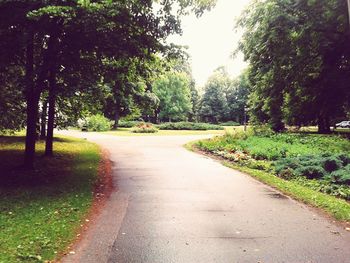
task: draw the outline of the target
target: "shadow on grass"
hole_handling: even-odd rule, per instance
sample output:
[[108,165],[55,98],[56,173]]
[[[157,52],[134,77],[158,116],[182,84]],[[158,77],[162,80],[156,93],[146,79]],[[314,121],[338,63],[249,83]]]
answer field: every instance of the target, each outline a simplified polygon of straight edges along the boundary
[[[33,170],[24,169],[22,165],[24,160],[24,151],[23,149],[24,137],[16,136],[0,136],[0,146],[4,145],[8,147],[0,149],[0,196],[4,195],[13,194],[17,195],[23,192],[41,195],[49,195],[62,193],[86,191],[86,187],[92,183],[94,173],[91,172],[91,161],[88,157],[74,156],[69,152],[57,152],[57,154],[51,157],[43,156],[43,150],[38,150]],[[73,142],[68,138],[55,138],[55,142],[66,143]],[[67,147],[74,147],[74,145],[70,146]]]

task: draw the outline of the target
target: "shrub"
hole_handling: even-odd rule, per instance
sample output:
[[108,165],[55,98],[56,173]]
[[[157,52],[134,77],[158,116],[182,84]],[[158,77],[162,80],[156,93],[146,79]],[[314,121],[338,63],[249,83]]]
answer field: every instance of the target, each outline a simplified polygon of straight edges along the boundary
[[182,122],[181,122],[170,122],[166,123],[163,123],[158,125],[158,128],[161,130],[222,130],[224,129],[222,126],[205,123]]
[[309,179],[319,179],[325,176],[326,175],[326,171],[320,166],[302,166],[304,167],[300,167],[295,170],[295,174],[299,176],[303,176]]
[[342,163],[343,166],[348,166],[346,165],[350,164],[350,155],[344,154],[339,154],[337,157]]
[[220,123],[221,126],[240,126],[240,123],[232,121],[230,121],[226,122]]
[[295,178],[295,174],[294,170],[290,168],[286,168],[286,169],[281,170],[278,175],[281,178],[287,180],[291,180],[289,179]]
[[256,125],[252,127],[252,131],[253,135],[268,137],[269,137],[275,134],[274,132],[269,125]]
[[304,177],[296,177],[292,179],[292,180],[300,185],[305,186],[311,189],[324,193],[334,196],[340,197],[346,199],[346,200],[350,200],[350,187],[345,185],[335,184],[331,182],[328,180],[310,180]]
[[337,170],[342,167],[342,161],[340,160],[335,156],[329,156],[331,157],[327,157],[322,160],[323,162],[323,168],[328,172],[332,172]]
[[333,172],[326,178],[333,182],[339,184],[345,184],[350,185],[350,164],[345,167],[343,167],[343,168]]
[[283,171],[288,170],[292,170],[292,171],[296,169],[300,166],[300,160],[297,158],[284,158],[275,162],[275,168],[276,174],[280,175]]
[[118,127],[123,128],[131,128],[136,126],[141,123],[142,123],[144,122],[136,121],[119,121],[118,126]]
[[139,123],[139,124],[132,128],[131,132],[134,133],[154,133],[158,132],[158,129],[151,124],[149,123]]
[[93,115],[87,118],[86,123],[88,130],[97,131],[107,131],[111,129],[111,124],[110,120],[106,118],[102,115],[98,114],[94,115]]

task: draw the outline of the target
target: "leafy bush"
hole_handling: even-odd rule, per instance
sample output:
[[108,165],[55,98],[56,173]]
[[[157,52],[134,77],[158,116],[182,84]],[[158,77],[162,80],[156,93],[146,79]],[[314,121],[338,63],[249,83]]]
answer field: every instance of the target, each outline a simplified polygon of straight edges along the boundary
[[299,176],[303,176],[309,179],[319,179],[325,176],[326,174],[326,172],[323,167],[317,166],[302,166],[304,167],[300,167],[295,170],[295,174],[296,174]]
[[88,130],[97,131],[107,131],[111,129],[111,124],[110,120],[104,117],[103,115],[97,114],[98,115],[93,115],[87,118],[86,123]]
[[157,126],[161,130],[222,130],[224,129],[222,126],[205,123],[182,122],[169,122],[167,123],[163,123]]
[[[285,170],[289,170],[295,175],[300,176],[304,176],[314,178],[320,178],[319,175],[314,176],[310,174],[312,171],[305,171],[306,167],[319,167],[318,172],[322,173],[324,177],[329,179],[331,181],[338,183],[343,183],[347,180],[344,176],[348,173],[350,178],[350,164],[344,167],[343,164],[343,160],[346,160],[348,157],[344,154],[335,154],[326,153],[328,154],[316,155],[307,155],[295,157],[285,158],[280,159],[274,163],[275,167],[275,173],[279,176],[284,173]],[[345,179],[339,179],[344,178]]]
[[136,121],[119,121],[118,126],[118,127],[123,128],[131,128],[136,126],[141,123],[142,123],[144,122]]
[[344,154],[340,154],[339,153],[338,158],[342,163],[343,166],[348,166],[346,165],[350,164],[350,155]]
[[158,129],[151,124],[149,123],[139,123],[139,124],[132,128],[131,132],[134,133],[154,133],[158,132]]
[[252,126],[252,131],[253,135],[268,137],[274,135],[275,133],[271,128],[269,125],[254,125],[256,126]]
[[309,188],[314,190],[334,196],[346,199],[346,200],[350,200],[350,187],[345,185],[341,185],[332,183],[328,180],[310,180],[304,177],[296,177],[291,180],[292,181],[298,183],[298,184]]
[[232,121],[230,121],[226,122],[220,123],[220,126],[240,126],[240,123]]
[[337,170],[341,168],[342,166],[342,161],[340,160],[335,156],[331,156],[323,159],[323,168],[328,172],[332,172]]
[[345,184],[350,185],[350,164],[349,164],[346,166],[342,168],[344,169],[340,169],[331,173],[330,176],[327,177],[329,180],[337,184]]

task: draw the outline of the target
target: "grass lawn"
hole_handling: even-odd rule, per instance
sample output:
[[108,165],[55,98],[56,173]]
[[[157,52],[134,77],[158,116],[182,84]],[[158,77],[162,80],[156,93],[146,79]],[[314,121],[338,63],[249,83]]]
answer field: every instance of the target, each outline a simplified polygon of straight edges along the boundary
[[[350,222],[350,204],[349,200],[350,194],[350,174],[348,173],[350,156],[350,140],[334,135],[301,134],[293,133],[263,135],[236,133],[204,140],[189,144],[188,148],[201,150],[223,159],[224,164],[230,167],[247,173],[265,183],[272,186],[296,199],[317,207],[322,208],[337,219]],[[339,158],[343,158],[343,164]]]
[[[225,133],[225,131],[223,130],[208,130],[204,131],[186,130],[159,130],[158,132],[154,133],[133,133],[131,132],[131,128],[119,128],[119,129],[115,131],[111,131],[103,132],[104,133],[117,136],[161,136],[190,135],[197,135],[216,134],[221,135]],[[232,127],[225,127],[225,129],[232,129]]]
[[24,136],[2,136],[0,140],[0,167],[1,171],[0,202],[0,262],[43,262],[55,259],[59,256],[75,237],[77,231],[82,223],[92,202],[92,190],[97,177],[97,171],[100,158],[99,149],[96,145],[83,140],[60,137],[56,138],[54,145],[55,156],[50,158],[43,157],[44,143],[39,141],[37,151],[36,170],[30,172],[21,170],[19,167],[22,162],[24,142]]

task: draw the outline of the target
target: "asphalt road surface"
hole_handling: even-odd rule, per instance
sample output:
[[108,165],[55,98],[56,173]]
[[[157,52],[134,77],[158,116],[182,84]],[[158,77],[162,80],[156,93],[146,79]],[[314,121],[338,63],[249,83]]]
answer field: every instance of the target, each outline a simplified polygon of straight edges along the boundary
[[177,262],[181,263],[242,262],[289,262],[302,263],[307,262],[346,263],[350,262],[350,233],[313,209],[282,195],[271,188],[237,171],[230,169],[211,159],[188,151],[182,147],[187,142],[202,138],[204,136],[161,136],[139,137],[120,137],[90,133],[66,132],[67,134],[86,138],[109,150],[113,164],[113,182],[116,187],[102,212],[91,226],[85,237],[75,249],[75,254],[64,257],[63,262],[104,263],[126,263],[130,262],[159,263]]

